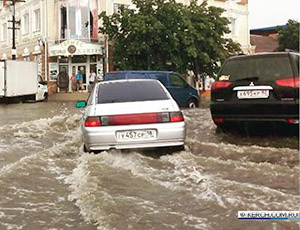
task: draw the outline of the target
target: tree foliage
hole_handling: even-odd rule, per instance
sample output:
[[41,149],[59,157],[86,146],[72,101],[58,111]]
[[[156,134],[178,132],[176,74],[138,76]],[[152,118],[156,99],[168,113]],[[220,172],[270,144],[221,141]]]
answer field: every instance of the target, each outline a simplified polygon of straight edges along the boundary
[[119,12],[108,17],[104,11],[100,16],[104,24],[99,29],[101,33],[108,35],[110,40],[114,42],[114,62],[115,66],[121,69],[173,70],[184,73],[188,70],[193,70],[195,74],[202,73],[212,74],[217,68],[216,62],[222,61],[231,55],[233,55],[240,51],[239,45],[231,40],[224,37],[225,34],[230,32],[228,28],[229,21],[225,18],[221,16],[223,9],[215,7],[208,7],[206,1],[199,6],[196,0],[192,0],[189,5],[184,5],[173,0],[132,0],[136,7],[136,10],[121,7]]
[[284,51],[285,49],[289,49],[299,51],[299,22],[298,22],[294,20],[289,20],[286,27],[282,29],[279,29],[279,32],[277,40],[278,42],[278,46],[277,50],[280,51]]

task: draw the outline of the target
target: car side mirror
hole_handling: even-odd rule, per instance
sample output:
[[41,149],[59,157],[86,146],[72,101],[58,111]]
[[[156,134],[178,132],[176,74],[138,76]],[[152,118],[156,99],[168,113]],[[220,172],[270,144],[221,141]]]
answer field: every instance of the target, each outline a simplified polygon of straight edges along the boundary
[[77,101],[76,104],[76,108],[82,108],[86,107],[87,103],[87,102],[83,100],[81,101]]

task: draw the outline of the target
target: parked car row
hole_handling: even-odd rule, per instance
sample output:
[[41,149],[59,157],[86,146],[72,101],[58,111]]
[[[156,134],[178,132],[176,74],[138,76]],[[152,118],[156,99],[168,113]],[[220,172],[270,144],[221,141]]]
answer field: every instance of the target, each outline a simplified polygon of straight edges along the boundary
[[[86,107],[81,125],[83,134],[84,148],[85,152],[114,149],[161,147],[176,147],[180,149],[184,148],[185,135],[186,131],[184,119],[179,107],[197,107],[199,102],[197,91],[186,83],[179,75],[173,72],[159,71],[121,71],[106,74],[103,82],[97,83],[93,89],[87,101],[80,101],[75,105],[80,108]],[[223,127],[230,122],[260,121],[269,122],[285,122],[291,124],[299,124],[299,53],[282,52],[284,53],[266,53],[262,54],[232,57],[225,62],[220,71],[216,82],[213,83],[211,90],[211,101],[210,108],[213,121],[219,127]]]

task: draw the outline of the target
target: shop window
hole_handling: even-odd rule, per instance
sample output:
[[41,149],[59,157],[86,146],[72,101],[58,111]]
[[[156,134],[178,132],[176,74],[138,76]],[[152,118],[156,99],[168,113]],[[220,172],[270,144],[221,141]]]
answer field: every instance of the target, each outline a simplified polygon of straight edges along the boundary
[[59,65],[59,73],[68,73],[68,65]]
[[72,58],[72,63],[86,63],[87,61],[87,56],[83,55],[78,55],[73,57]]
[[97,61],[97,55],[91,55],[90,58],[90,63],[96,63]]
[[68,57],[60,57],[59,59],[59,63],[68,63]]
[[59,64],[52,62],[50,62],[49,65],[49,81],[55,81],[57,80],[58,70],[59,72],[58,65]]
[[49,63],[56,63],[57,61],[57,57],[49,57]]
[[90,64],[90,73],[92,69],[96,74],[97,72],[97,65],[95,64]]

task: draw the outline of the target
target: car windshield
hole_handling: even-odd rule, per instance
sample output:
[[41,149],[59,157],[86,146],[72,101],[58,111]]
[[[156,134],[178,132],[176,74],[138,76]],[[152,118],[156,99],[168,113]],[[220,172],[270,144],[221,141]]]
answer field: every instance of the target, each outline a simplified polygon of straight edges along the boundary
[[109,80],[113,80],[130,79],[144,79],[148,77],[143,73],[135,72],[137,73],[133,72],[116,72],[114,73],[108,73],[105,75],[105,79],[106,81]]
[[239,58],[229,60],[225,65],[221,71],[219,75],[219,79],[221,80],[223,79],[233,81],[250,80],[248,81],[255,80],[260,80],[264,81],[275,80],[291,77],[293,76],[292,66],[291,65],[288,56],[280,56],[274,55],[272,56],[255,56],[243,58],[237,59]]
[[163,73],[149,73],[150,78],[153,79],[159,80],[164,86],[168,86],[168,79],[167,74]]
[[115,72],[117,73],[107,73],[104,78],[106,80],[116,80],[125,79],[125,73],[121,73]]
[[161,100],[165,100],[170,99],[166,93],[159,83],[155,81],[125,81],[123,82],[111,82],[104,84],[100,84],[98,90],[98,104],[111,103],[125,102],[148,101]]

